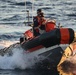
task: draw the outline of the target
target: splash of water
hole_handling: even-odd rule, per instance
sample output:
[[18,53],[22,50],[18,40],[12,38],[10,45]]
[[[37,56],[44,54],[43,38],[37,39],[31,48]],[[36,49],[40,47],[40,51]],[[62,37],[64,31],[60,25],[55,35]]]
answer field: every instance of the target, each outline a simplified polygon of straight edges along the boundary
[[[3,55],[5,56],[0,56],[0,69],[14,69],[18,68],[19,69],[24,69],[30,68],[34,67],[32,66],[36,64],[35,63],[39,61],[38,59],[39,58],[31,54],[26,53],[21,47],[19,43],[15,43],[17,44],[14,44],[10,46],[7,48],[6,47],[7,52]],[[5,50],[5,49],[4,48],[4,50]]]

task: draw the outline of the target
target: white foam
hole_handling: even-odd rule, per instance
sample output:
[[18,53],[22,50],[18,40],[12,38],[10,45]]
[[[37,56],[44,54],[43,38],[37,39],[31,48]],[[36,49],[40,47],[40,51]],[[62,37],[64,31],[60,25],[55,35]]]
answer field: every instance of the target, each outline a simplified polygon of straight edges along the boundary
[[35,56],[31,54],[30,56],[30,54],[28,55],[20,46],[20,45],[12,47],[11,46],[12,51],[12,55],[8,55],[10,54],[8,53],[3,56],[0,56],[0,69],[15,69],[16,68],[21,69],[32,68],[33,65],[37,62],[37,58],[35,57],[33,57]]
[[8,47],[13,44],[19,41],[12,41],[14,42],[6,40],[2,40],[1,42],[0,40],[0,49],[7,47]]

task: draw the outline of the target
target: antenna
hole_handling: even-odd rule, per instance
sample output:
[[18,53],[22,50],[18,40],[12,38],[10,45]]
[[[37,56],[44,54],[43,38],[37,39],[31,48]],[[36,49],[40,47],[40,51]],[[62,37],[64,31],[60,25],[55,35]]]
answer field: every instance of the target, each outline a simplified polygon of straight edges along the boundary
[[[24,22],[26,26],[27,22],[29,27],[29,10],[27,10],[26,0],[25,1],[25,22]],[[28,17],[28,22],[27,19],[26,14]]]
[[27,10],[28,20],[28,27],[29,25],[29,10]]
[[[30,18],[29,15],[30,15],[30,13],[29,10],[27,8],[26,0],[25,0],[25,22],[24,22],[26,26],[26,23],[28,23],[28,26],[29,26],[29,23],[30,22],[29,19]],[[34,0],[32,0],[32,6],[31,7],[32,9],[31,9],[31,13],[32,15],[31,16],[32,16],[32,21],[33,21],[33,11],[34,11]],[[28,19],[27,19],[28,18]],[[27,21],[26,21],[27,20]]]
[[24,23],[26,26],[26,0],[25,1],[25,19]]
[[33,17],[34,5],[34,0],[32,0],[32,20],[33,22]]

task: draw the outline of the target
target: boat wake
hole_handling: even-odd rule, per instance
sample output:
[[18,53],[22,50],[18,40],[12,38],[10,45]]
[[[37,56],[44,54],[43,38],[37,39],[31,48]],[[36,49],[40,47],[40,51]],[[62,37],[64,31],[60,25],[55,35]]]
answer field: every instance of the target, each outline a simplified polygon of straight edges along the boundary
[[20,43],[17,43],[13,44],[8,47],[6,47],[2,49],[0,49],[0,69],[32,69],[36,67],[34,67],[36,63],[36,62],[40,61],[40,58],[35,56],[31,54],[26,53],[22,48],[21,49]]

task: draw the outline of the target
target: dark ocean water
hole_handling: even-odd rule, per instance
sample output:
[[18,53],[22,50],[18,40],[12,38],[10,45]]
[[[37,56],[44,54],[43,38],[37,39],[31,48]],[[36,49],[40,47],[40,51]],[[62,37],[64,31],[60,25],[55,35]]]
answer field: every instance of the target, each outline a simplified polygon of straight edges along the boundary
[[55,71],[51,71],[41,70],[42,71],[38,70],[0,70],[0,75],[57,75],[59,74]]
[[[39,8],[41,8],[43,11],[46,18],[48,18],[55,19],[56,21],[56,25],[58,25],[58,23],[62,23],[60,24],[64,27],[73,28],[76,32],[76,0],[0,0],[0,49],[5,48],[3,47],[8,47],[10,45],[14,43],[19,42],[19,38],[21,37],[24,32],[25,31],[31,27],[25,26],[24,22],[27,22],[28,20],[28,18],[26,10],[29,10],[30,16],[30,22],[32,22],[32,16],[35,16],[36,14],[36,10]],[[20,59],[17,63],[16,59],[17,60],[21,58],[22,57],[16,54],[19,54],[15,52],[13,56],[11,57],[6,56],[2,57],[0,55],[0,75],[57,75],[59,74],[55,71],[39,70],[23,70],[27,68],[25,67],[27,64],[24,66],[24,62],[22,62]],[[19,68],[21,70],[15,70],[15,68]],[[21,61],[21,63],[19,62]],[[12,67],[13,66],[15,67]]]

